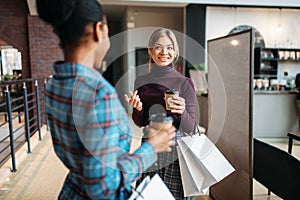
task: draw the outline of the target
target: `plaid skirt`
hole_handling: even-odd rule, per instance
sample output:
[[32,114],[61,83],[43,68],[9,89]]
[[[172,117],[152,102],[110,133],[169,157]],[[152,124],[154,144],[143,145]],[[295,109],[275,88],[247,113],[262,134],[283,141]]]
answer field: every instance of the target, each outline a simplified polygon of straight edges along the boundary
[[[193,197],[185,198],[184,199],[184,195],[182,183],[180,169],[177,151],[176,146],[173,146],[171,152],[161,153],[158,154],[158,159],[156,163],[154,164],[147,170],[143,173],[141,179],[137,180],[137,185],[139,185],[144,178],[149,175],[151,177],[155,175],[156,174],[158,174],[170,190],[176,200],[183,200],[183,199],[187,200],[187,199],[191,200],[195,199]],[[177,131],[176,138],[179,139],[180,137],[180,131]]]

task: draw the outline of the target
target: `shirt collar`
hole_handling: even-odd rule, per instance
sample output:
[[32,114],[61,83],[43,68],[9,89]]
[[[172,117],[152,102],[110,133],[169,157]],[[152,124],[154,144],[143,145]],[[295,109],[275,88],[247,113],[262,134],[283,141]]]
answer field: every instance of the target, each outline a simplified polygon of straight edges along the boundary
[[52,65],[53,71],[53,76],[56,77],[66,78],[69,77],[75,77],[81,73],[82,73],[82,70],[95,71],[95,70],[85,66],[81,64],[75,63],[66,63],[62,61],[60,61],[53,63],[53,67]]

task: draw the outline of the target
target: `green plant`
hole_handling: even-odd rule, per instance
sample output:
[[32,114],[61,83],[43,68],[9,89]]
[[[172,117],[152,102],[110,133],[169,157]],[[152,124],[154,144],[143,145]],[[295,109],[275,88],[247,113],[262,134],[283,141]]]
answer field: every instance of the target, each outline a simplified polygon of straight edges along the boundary
[[189,63],[188,65],[188,69],[191,70],[197,70],[204,71],[205,69],[205,64],[204,63],[198,64],[194,64],[194,65]]
[[12,76],[8,74],[5,74],[3,78],[3,79],[7,81],[12,80]]

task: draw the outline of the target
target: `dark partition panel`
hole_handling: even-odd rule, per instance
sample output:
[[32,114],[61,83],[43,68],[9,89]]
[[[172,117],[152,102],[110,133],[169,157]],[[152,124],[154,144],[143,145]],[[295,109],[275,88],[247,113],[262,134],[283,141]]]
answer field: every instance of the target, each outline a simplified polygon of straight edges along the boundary
[[231,200],[236,199],[240,200],[252,198],[252,88],[253,66],[253,47],[252,30],[247,30],[239,33],[208,41],[208,73],[209,95],[209,117],[208,136],[217,146],[224,155],[234,167],[236,171],[221,181],[210,188],[210,193],[213,199],[226,199]]

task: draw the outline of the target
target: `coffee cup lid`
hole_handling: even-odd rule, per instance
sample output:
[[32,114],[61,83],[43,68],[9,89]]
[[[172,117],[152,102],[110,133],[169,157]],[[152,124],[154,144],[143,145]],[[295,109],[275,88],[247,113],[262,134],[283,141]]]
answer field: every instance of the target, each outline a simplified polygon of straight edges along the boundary
[[171,116],[167,117],[168,116],[164,113],[157,113],[155,114],[151,114],[150,117],[150,121],[155,122],[173,122],[173,118]]
[[168,94],[178,94],[179,92],[175,89],[169,89],[168,91],[167,89],[165,93]]

